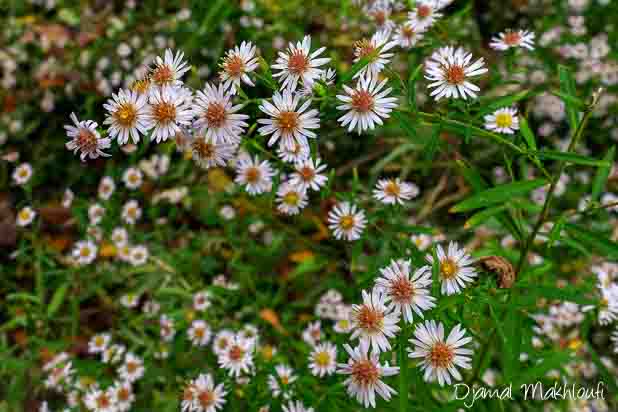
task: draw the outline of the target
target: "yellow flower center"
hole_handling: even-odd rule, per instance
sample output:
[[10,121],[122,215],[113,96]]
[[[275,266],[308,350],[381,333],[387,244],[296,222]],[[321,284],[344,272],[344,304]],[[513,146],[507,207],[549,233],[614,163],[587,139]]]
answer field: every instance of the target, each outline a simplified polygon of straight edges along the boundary
[[133,126],[135,122],[137,116],[137,112],[135,106],[129,103],[125,103],[120,105],[114,114],[114,116],[119,124],[125,128]]
[[447,258],[440,263],[440,272],[443,279],[450,279],[454,278],[458,270],[456,263],[451,260],[452,259]]
[[315,362],[318,366],[325,367],[329,365],[330,363],[330,356],[328,352],[324,351],[323,352],[319,352],[315,357]]
[[510,113],[500,113],[496,115],[496,125],[501,128],[506,128],[511,126],[513,122],[513,119]]

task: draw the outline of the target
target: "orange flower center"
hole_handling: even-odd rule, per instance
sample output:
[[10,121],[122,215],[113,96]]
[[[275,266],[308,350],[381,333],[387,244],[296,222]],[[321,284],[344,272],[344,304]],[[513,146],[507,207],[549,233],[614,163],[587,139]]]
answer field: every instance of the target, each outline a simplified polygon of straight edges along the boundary
[[131,362],[127,362],[126,367],[127,372],[131,374],[132,373],[136,372],[138,368],[138,364],[135,362],[129,361]]
[[373,53],[376,49],[372,42],[370,40],[366,39],[362,39],[362,40],[357,41],[354,46],[357,57],[361,58],[366,57]]
[[297,128],[299,124],[299,115],[295,112],[288,111],[286,112],[280,112],[277,121],[279,127],[282,133],[286,133],[289,134],[294,132]]
[[419,5],[417,8],[417,15],[420,19],[424,19],[430,16],[432,12],[432,8],[430,6],[426,5]]
[[88,152],[94,152],[97,150],[98,146],[97,138],[95,134],[89,130],[85,128],[81,127],[77,136],[77,141],[78,145],[83,151]]
[[253,184],[258,182],[261,176],[260,170],[255,167],[251,167],[246,170],[246,179],[248,183],[252,183]]
[[453,65],[446,68],[445,78],[447,82],[451,84],[458,85],[462,84],[465,79],[465,73],[463,67],[457,65]]
[[440,269],[441,277],[446,280],[454,278],[458,270],[457,264],[452,260],[449,258],[443,260],[440,264]]
[[302,167],[299,173],[302,179],[306,182],[310,182],[314,179],[315,174],[314,170],[310,167],[304,166],[306,167]]
[[206,409],[214,404],[215,397],[213,392],[208,390],[199,393],[197,397],[198,400],[200,405],[203,409]]
[[[198,138],[192,142],[191,146],[194,152],[201,158],[208,159],[213,157],[215,153],[215,148],[213,144],[209,142],[204,139]],[[204,303],[201,299],[198,302],[198,304]]]
[[163,102],[152,105],[153,114],[157,122],[161,124],[166,124],[170,123],[174,121],[176,117],[176,108],[173,104],[166,102]]
[[225,123],[226,119],[226,111],[223,105],[219,103],[210,103],[204,115],[209,124],[210,127],[219,128]]
[[152,73],[151,78],[156,84],[161,85],[171,83],[174,79],[172,68],[167,65],[161,65],[156,67]]
[[101,393],[98,398],[97,396],[96,403],[98,408],[103,409],[107,408],[111,406],[111,402],[108,396],[104,393]]
[[137,112],[135,106],[129,103],[125,103],[120,105],[114,114],[116,121],[122,126],[126,128],[132,126],[135,122],[137,116]]
[[288,69],[291,73],[299,75],[305,72],[309,67],[309,60],[307,56],[300,50],[296,50],[290,55],[288,62]]
[[398,276],[395,280],[391,281],[390,286],[390,294],[395,302],[400,302],[402,303],[409,302],[411,298],[415,293],[414,286],[410,280],[403,276]]
[[[82,247],[80,251],[80,257],[88,257],[90,254],[90,248],[88,247]],[[97,338],[95,341],[95,345],[98,346],[102,346],[104,342],[103,338]]]
[[515,46],[519,44],[521,40],[521,36],[519,32],[513,31],[509,31],[505,33],[504,38],[504,43],[505,43],[510,46]]
[[128,401],[130,397],[130,393],[125,387],[121,387],[117,393],[117,398],[121,401]]
[[374,106],[374,100],[372,95],[368,91],[362,90],[358,90],[352,95],[352,99],[351,104],[352,106],[357,112],[364,113],[368,112],[372,110]]
[[442,342],[437,342],[431,349],[429,354],[429,358],[430,362],[434,368],[445,368],[451,365],[454,357],[454,353],[452,349],[446,344]]
[[412,39],[414,36],[415,38],[416,33],[414,29],[411,25],[407,25],[407,24],[403,26],[402,31],[403,36],[409,39]]
[[354,226],[354,217],[350,215],[346,215],[341,217],[340,222],[340,227],[344,230],[351,230]]
[[233,361],[238,361],[242,358],[244,354],[244,350],[239,346],[235,345],[230,348],[229,353],[229,358]]
[[379,312],[365,305],[364,305],[357,311],[356,316],[360,328],[372,333],[377,332],[381,330],[383,325],[384,316],[382,312]]
[[376,365],[369,360],[365,359],[357,362],[352,366],[351,374],[354,380],[361,386],[368,386],[377,382],[380,376],[380,373]]
[[232,77],[238,77],[244,72],[245,68],[244,62],[240,56],[236,55],[225,57],[224,62],[224,70]]
[[393,197],[397,197],[400,195],[401,191],[400,187],[396,182],[390,181],[389,182],[386,186],[385,185],[384,191],[388,196]]

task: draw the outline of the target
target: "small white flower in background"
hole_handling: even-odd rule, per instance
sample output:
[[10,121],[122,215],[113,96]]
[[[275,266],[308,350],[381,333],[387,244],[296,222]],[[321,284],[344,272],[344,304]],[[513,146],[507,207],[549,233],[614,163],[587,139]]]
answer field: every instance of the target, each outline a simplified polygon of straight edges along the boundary
[[418,195],[419,191],[418,187],[413,184],[405,182],[401,182],[399,178],[394,179],[381,179],[377,182],[376,187],[373,192],[373,195],[375,199],[385,204],[402,204],[406,201]]
[[154,65],[151,69],[149,77],[153,83],[161,87],[166,86],[176,86],[182,84],[181,77],[191,68],[186,61],[183,61],[184,53],[178,50],[175,55],[174,55],[170,49],[166,49],[163,60],[160,56],[155,57]]
[[228,50],[220,65],[221,69],[219,76],[224,88],[234,94],[241,86],[244,83],[250,86],[255,86],[249,75],[259,66],[256,56],[256,46],[249,42],[243,41],[240,46],[236,46],[234,49]]
[[122,218],[125,223],[133,225],[141,218],[142,212],[138,202],[135,200],[130,200],[124,204],[122,210],[122,215],[121,213]]
[[390,31],[382,30],[377,32],[369,39],[363,39],[354,43],[354,54],[355,56],[354,63],[360,62],[363,58],[369,58],[369,63],[354,75],[354,78],[365,78],[363,77],[377,78],[379,74],[390,61],[395,54],[391,52],[387,52],[397,45],[397,41],[390,41]]
[[18,212],[16,222],[17,226],[24,227],[30,225],[36,216],[36,212],[30,207],[28,206],[23,208]]
[[333,207],[328,216],[329,227],[333,233],[336,239],[342,240],[352,241],[360,239],[362,233],[367,224],[367,220],[364,211],[356,207],[358,206],[348,203],[350,202],[341,202]]
[[606,287],[602,287],[599,284],[599,290],[601,295],[599,311],[599,323],[602,325],[608,325],[618,319],[618,284],[613,283]]
[[408,22],[405,22],[398,27],[394,37],[394,39],[398,44],[401,47],[405,49],[409,49],[417,44],[424,36],[424,31],[417,28],[412,24]]
[[475,268],[471,265],[475,262],[466,252],[464,248],[460,248],[456,242],[450,242],[446,251],[439,244],[435,251],[439,262],[433,262],[433,255],[427,255],[427,259],[430,263],[439,265],[439,275],[441,282],[441,294],[450,295],[460,293],[466,287],[468,283],[472,282],[477,275]]
[[294,142],[293,147],[288,147],[284,145],[279,145],[277,149],[277,154],[281,160],[285,162],[292,163],[296,163],[304,161],[310,157],[310,148],[308,144],[304,143]]
[[76,263],[80,265],[87,265],[91,263],[96,259],[97,253],[97,246],[93,242],[88,240],[89,241],[77,241],[73,248],[72,256]]
[[139,266],[145,264],[147,261],[149,256],[149,252],[145,245],[139,245],[137,246],[131,247],[129,258],[129,263],[134,266]]
[[211,306],[210,297],[210,295],[208,291],[200,291],[202,292],[197,292],[193,297],[193,306],[194,310],[202,312],[206,310],[207,308]]
[[197,119],[194,123],[194,127],[207,138],[211,139],[217,143],[227,143],[236,145],[240,143],[242,134],[248,125],[245,121],[250,117],[247,115],[238,113],[239,110],[243,108],[243,104],[233,105],[232,101],[233,95],[221,84],[217,87],[207,82],[203,90],[197,92],[194,102],[195,109],[194,110]]
[[299,190],[313,190],[318,191],[326,184],[328,177],[321,173],[327,168],[326,164],[321,164],[321,159],[317,158],[315,161],[311,158],[306,158],[308,159],[296,163],[295,167],[295,171],[291,176],[290,180],[294,185],[298,185]]
[[534,51],[534,45],[535,33],[525,30],[506,30],[493,37],[490,43],[490,47],[496,50],[503,51],[513,48],[519,47]]
[[124,364],[119,368],[118,372],[121,378],[125,381],[132,383],[140,379],[144,374],[145,370],[142,359],[130,352],[125,355]]
[[400,329],[398,325],[399,319],[399,314],[389,309],[386,305],[387,296],[378,288],[374,288],[370,294],[363,290],[362,295],[363,303],[352,305],[352,311],[350,317],[352,323],[353,329],[350,339],[354,339],[358,338],[361,341],[366,341],[371,347],[373,352],[378,353],[390,350],[391,346],[388,339],[393,338]]
[[116,406],[118,412],[128,412],[131,408],[132,405],[135,400],[135,396],[130,382],[122,382],[118,381],[113,386],[113,391],[115,392]]
[[393,261],[387,266],[380,269],[381,276],[376,279],[375,287],[384,293],[388,304],[388,309],[402,315],[405,321],[409,323],[413,323],[413,312],[423,318],[423,311],[429,310],[435,306],[436,299],[430,295],[430,286],[432,282],[432,272],[430,266],[424,266],[411,273],[411,260],[401,260]]
[[442,6],[439,2],[432,0],[425,0],[421,1],[418,1],[414,10],[408,13],[408,23],[410,24],[418,30],[426,30],[434,24],[436,20],[442,17],[442,13],[437,12]]
[[392,12],[391,5],[388,1],[376,1],[371,5],[367,7],[365,12],[372,20],[375,24],[378,30],[389,32],[395,27],[395,23],[390,19],[391,13]]
[[152,129],[151,140],[159,143],[175,136],[181,131],[181,126],[189,126],[193,117],[193,111],[191,107],[192,96],[190,91],[176,87],[166,86],[160,89],[155,87],[149,96],[149,104],[146,116],[146,128]]
[[519,130],[519,121],[516,108],[502,108],[495,111],[494,113],[484,116],[486,129],[506,134],[513,134],[515,130]]
[[201,320],[194,320],[191,325],[187,332],[189,340],[196,346],[206,346],[209,342],[211,338],[212,333],[210,328],[205,321]]
[[200,374],[197,379],[189,382],[184,391],[182,405],[182,411],[201,412],[215,412],[223,407],[226,401],[225,397],[227,393],[222,383],[216,386],[211,374]]
[[302,95],[293,93],[287,89],[282,92],[284,93],[275,92],[272,98],[272,103],[263,99],[259,109],[270,117],[269,119],[258,119],[258,123],[263,125],[258,130],[262,136],[270,136],[267,146],[272,146],[279,140],[281,145],[291,149],[295,147],[295,144],[307,145],[307,138],[317,138],[316,132],[311,131],[320,128],[320,121],[318,109],[310,109],[311,100],[307,99],[301,104]]
[[239,161],[237,167],[237,175],[235,179],[235,182],[241,185],[245,186],[245,190],[251,195],[255,195],[271,191],[272,187],[272,179],[275,173],[268,160],[259,161],[258,155],[252,158],[248,157],[244,158]]
[[277,210],[287,215],[298,215],[302,209],[308,205],[306,190],[302,190],[302,188],[293,182],[289,181],[281,184],[277,191]]
[[149,316],[154,316],[160,312],[161,306],[157,301],[153,300],[149,300],[144,303],[144,304],[142,309],[145,314]]
[[63,207],[68,209],[69,208],[70,208],[74,199],[74,195],[71,189],[67,188],[64,193],[63,195],[62,202],[61,202]]
[[[613,193],[609,192],[602,194],[601,200],[601,204],[605,205],[614,204],[618,202],[618,196]],[[615,205],[610,207],[605,208],[609,211],[614,212],[618,212],[618,204]]]
[[123,145],[127,143],[130,137],[133,143],[136,144],[140,142],[140,135],[146,135],[148,129],[146,120],[147,108],[147,95],[140,95],[135,91],[122,89],[116,94],[112,94],[112,98],[102,106],[108,111],[108,115],[103,123],[109,125],[108,130],[109,137],[112,139],[116,138],[119,145]]
[[101,180],[98,187],[98,195],[100,199],[105,200],[109,200],[115,190],[116,186],[113,179],[109,176],[104,176]]
[[160,332],[160,336],[163,341],[170,342],[174,337],[176,332],[173,320],[169,318],[166,314],[162,314],[159,320]]
[[321,325],[320,321],[309,323],[309,324],[302,334],[302,337],[305,342],[314,347],[320,341],[322,336]]
[[123,174],[122,179],[126,187],[131,190],[135,190],[140,188],[143,182],[143,175],[140,169],[135,167],[128,167]]
[[227,350],[235,338],[235,334],[232,331],[224,329],[219,331],[215,336],[212,343],[213,351],[215,354],[220,355],[226,350]]
[[431,244],[432,243],[432,239],[431,235],[420,233],[422,234],[419,234],[411,235],[410,240],[415,244],[418,249],[418,250],[423,251],[427,249]]
[[92,205],[88,208],[88,213],[89,221],[91,225],[96,225],[100,223],[103,218],[106,209],[99,204],[97,203]]
[[244,339],[238,336],[234,336],[230,341],[227,347],[218,353],[218,362],[220,367],[228,370],[230,376],[235,378],[239,377],[241,373],[248,374],[253,366],[253,354],[254,346],[252,340]]
[[424,373],[424,381],[433,382],[437,380],[440,385],[451,384],[451,377],[457,381],[463,379],[457,368],[471,369],[471,357],[474,351],[461,347],[472,341],[471,337],[465,337],[465,329],[459,324],[453,328],[445,340],[445,333],[443,324],[431,320],[418,325],[414,332],[414,338],[410,339],[410,343],[414,345],[414,349],[408,349],[410,358],[421,358],[420,366]]
[[343,86],[346,95],[337,95],[337,99],[344,103],[336,107],[339,110],[348,112],[341,116],[338,120],[342,127],[346,127],[350,133],[355,129],[359,135],[366,130],[373,130],[376,125],[383,125],[383,118],[390,117],[389,113],[397,106],[397,98],[393,97],[386,97],[391,93],[392,88],[383,89],[389,79],[385,79],[378,83],[377,77],[369,78],[361,77],[354,89],[344,85]]
[[441,48],[434,52],[425,64],[425,78],[431,82],[427,87],[434,90],[430,93],[437,101],[444,97],[451,98],[461,98],[465,100],[469,96],[476,99],[479,87],[469,82],[468,79],[478,76],[487,72],[483,58],[480,58],[471,64],[472,55],[461,47],[456,49],[451,46],[446,46]]
[[123,360],[126,349],[125,345],[117,344],[112,344],[107,347],[101,354],[101,359],[103,363],[109,363],[114,364],[119,362]]
[[309,369],[314,376],[323,377],[335,373],[336,367],[337,349],[335,345],[329,342],[325,342],[315,346],[309,356]]
[[[298,401],[289,401],[286,405],[282,405],[282,408],[283,412],[314,412],[314,409],[311,407],[305,407],[303,403],[302,402],[297,400]],[[262,412],[263,407],[260,411],[261,412]]]
[[320,77],[324,70],[318,68],[330,62],[331,58],[317,58],[327,49],[323,47],[311,53],[311,37],[308,35],[304,37],[302,42],[290,43],[286,52],[287,53],[279,52],[275,64],[272,66],[273,70],[278,70],[278,72],[272,74],[274,78],[279,78],[281,85],[281,90],[286,89],[290,91],[295,91],[300,83],[303,87],[311,87],[316,80]]
[[275,366],[275,374],[268,375],[268,385],[274,397],[276,398],[281,396],[285,399],[290,399],[294,393],[291,385],[297,380],[297,376],[294,373],[293,369],[286,365],[280,364]]
[[611,340],[613,343],[614,344],[613,349],[614,353],[618,353],[618,329],[617,329],[613,331],[611,335]]
[[128,233],[126,229],[122,227],[118,227],[113,229],[111,236],[112,241],[116,247],[120,247],[124,246],[128,244]]
[[339,363],[337,373],[341,374],[350,375],[344,382],[349,395],[355,397],[357,401],[367,408],[376,406],[376,392],[383,398],[388,401],[396,391],[382,381],[382,377],[392,376],[400,372],[398,367],[391,367],[387,364],[381,365],[379,359],[379,354],[374,352],[368,354],[369,346],[367,342],[361,340],[360,345],[353,349],[347,344],[342,345],[350,357],[347,363]]
[[111,336],[108,334],[97,334],[90,339],[88,345],[88,352],[91,354],[101,353],[106,350],[108,346],[111,342]]
[[236,216],[236,211],[233,206],[229,205],[225,205],[220,209],[219,213],[222,218],[226,220],[231,220],[235,218]]
[[192,158],[198,166],[207,169],[215,167],[225,167],[230,160],[234,157],[237,146],[233,144],[225,143],[215,143],[213,139],[202,137],[196,137],[190,144]]
[[28,163],[22,163],[14,169],[12,177],[14,181],[17,185],[24,185],[29,181],[32,176],[33,172],[32,166]]
[[95,387],[86,393],[84,397],[84,404],[90,411],[95,412],[117,412],[116,406],[116,402],[115,393],[111,387],[104,391]]
[[75,113],[71,113],[70,117],[75,125],[65,125],[64,127],[68,136],[71,140],[65,144],[66,148],[74,153],[81,152],[80,159],[84,162],[87,156],[91,159],[95,159],[101,156],[105,157],[110,155],[103,152],[103,150],[108,149],[111,145],[111,138],[102,138],[97,130],[98,124],[91,120],[79,121]]

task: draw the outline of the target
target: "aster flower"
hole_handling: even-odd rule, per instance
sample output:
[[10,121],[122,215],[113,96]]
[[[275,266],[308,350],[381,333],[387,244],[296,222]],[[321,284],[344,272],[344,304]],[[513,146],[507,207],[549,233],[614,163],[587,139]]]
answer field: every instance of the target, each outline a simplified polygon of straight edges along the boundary
[[258,130],[262,136],[269,136],[268,145],[271,146],[281,139],[282,144],[289,148],[293,148],[295,143],[300,144],[307,144],[307,138],[315,138],[318,136],[311,130],[318,129],[320,125],[319,112],[315,109],[308,110],[312,100],[307,100],[301,105],[301,96],[286,89],[283,93],[275,92],[272,98],[272,103],[263,99],[259,109],[272,118],[268,119],[258,119],[258,123],[263,125]]
[[210,293],[207,291],[200,291],[202,292],[197,292],[193,297],[193,306],[194,310],[202,312],[203,311],[204,311],[211,306],[210,297]]
[[414,338],[410,339],[410,343],[414,345],[414,349],[408,349],[410,358],[421,358],[420,366],[424,373],[424,380],[428,382],[437,381],[440,385],[451,384],[451,375],[454,380],[463,379],[456,367],[470,369],[472,350],[461,347],[472,341],[471,337],[465,337],[465,330],[458,323],[444,340],[445,333],[443,324],[430,320],[418,325],[414,332]]
[[121,89],[117,94],[112,94],[112,98],[102,106],[108,111],[108,115],[103,123],[109,125],[108,132],[111,139],[117,138],[118,144],[123,145],[131,138],[135,145],[140,141],[140,134],[145,135],[148,131],[146,120],[147,106],[147,95],[141,95],[134,91]]
[[91,225],[98,225],[101,221],[103,218],[105,212],[105,208],[104,208],[99,204],[92,204],[88,209],[88,213],[89,221]]
[[395,27],[395,23],[390,19],[391,13],[392,12],[391,5],[389,1],[377,1],[367,8],[366,13],[373,21],[377,25],[378,30],[382,31],[389,32]]
[[114,181],[110,176],[104,176],[99,183],[98,190],[98,195],[100,199],[105,200],[109,200],[116,188]]
[[408,22],[406,22],[398,26],[395,34],[394,39],[398,44],[401,48],[409,49],[414,46],[423,38],[424,34],[423,30]]
[[116,402],[115,393],[111,387],[104,391],[96,388],[95,388],[86,393],[83,399],[85,405],[90,411],[95,412],[116,412]]
[[249,373],[253,366],[253,355],[254,345],[252,340],[242,338],[238,336],[234,336],[230,341],[226,348],[218,353],[218,362],[220,367],[228,370],[230,376],[237,378],[243,373]]
[[321,164],[321,159],[317,158],[315,161],[311,158],[307,158],[307,159],[297,162],[295,166],[295,171],[291,176],[290,180],[293,184],[298,186],[299,190],[313,190],[318,191],[326,184],[328,177],[321,173],[326,170],[326,164]]
[[27,206],[27,207],[22,208],[17,215],[16,224],[21,227],[25,227],[31,224],[35,217],[36,217],[36,213],[31,207]]
[[80,158],[84,162],[87,156],[91,159],[95,159],[101,156],[106,157],[110,155],[103,152],[104,149],[108,149],[111,145],[111,139],[107,138],[102,138],[97,130],[98,124],[92,120],[80,121],[74,113],[69,116],[75,125],[65,125],[64,127],[68,136],[71,140],[65,144],[66,148],[76,153],[81,151]]
[[370,345],[375,353],[390,350],[391,346],[388,339],[393,338],[400,328],[397,324],[399,321],[399,314],[388,309],[386,305],[386,295],[378,288],[374,288],[370,294],[363,290],[362,293],[363,303],[358,305],[352,305],[352,311],[350,317],[353,328],[353,332],[350,338],[353,339],[358,338],[362,341],[367,341]]
[[346,95],[337,95],[337,99],[344,103],[336,108],[347,112],[337,120],[343,127],[347,127],[349,133],[355,129],[359,135],[366,130],[373,130],[376,124],[383,125],[383,118],[388,118],[393,108],[397,106],[397,98],[393,97],[386,97],[391,93],[392,88],[383,89],[387,83],[388,79],[385,79],[378,83],[377,77],[369,78],[361,77],[354,89],[344,85],[343,86]]
[[192,344],[196,346],[206,346],[211,338],[211,331],[209,327],[205,321],[201,320],[194,320],[191,325],[187,332],[188,337]]
[[366,226],[367,222],[364,211],[356,208],[358,207],[345,201],[338,204],[329,212],[328,217],[329,228],[333,231],[335,238],[351,241],[360,239],[362,232]]
[[375,287],[384,293],[388,305],[387,310],[392,311],[399,314],[403,314],[403,318],[409,323],[413,323],[413,311],[422,318],[423,316],[423,311],[429,310],[435,306],[435,298],[430,295],[430,287],[432,280],[432,274],[430,266],[424,266],[418,269],[411,275],[411,264],[410,260],[394,260],[387,266],[380,269],[381,276],[376,279]]
[[123,365],[119,368],[118,373],[123,380],[132,383],[143,377],[145,370],[142,359],[130,352],[126,353]]
[[425,78],[431,81],[428,88],[436,88],[430,93],[437,101],[444,97],[451,98],[460,98],[467,99],[468,96],[476,99],[479,87],[469,82],[468,79],[485,73],[489,70],[484,67],[484,59],[480,58],[471,64],[472,54],[461,48],[456,49],[450,46],[439,48],[430,58],[426,63],[425,74]]
[[436,253],[439,262],[433,262],[433,255],[427,255],[428,262],[439,265],[439,275],[441,282],[441,294],[450,295],[459,293],[467,286],[466,284],[472,282],[473,278],[477,276],[475,269],[471,266],[474,260],[466,253],[465,249],[459,249],[457,242],[450,242],[446,252],[440,244],[436,247]]
[[165,49],[164,58],[157,56],[155,59],[153,68],[151,69],[149,78],[151,82],[161,87],[166,86],[176,86],[182,84],[181,77],[191,68],[186,61],[183,61],[184,53],[178,50],[175,55],[174,55],[171,49]]
[[213,139],[205,137],[195,137],[190,144],[192,158],[198,166],[207,169],[215,167],[225,167],[227,164],[234,156],[237,146],[229,143],[216,143]]
[[320,321],[309,323],[309,324],[302,334],[302,337],[305,342],[314,347],[320,340],[322,336],[321,325]]
[[149,256],[149,252],[147,248],[143,245],[139,245],[131,248],[129,255],[129,263],[134,266],[139,266],[145,264],[147,261]]
[[32,166],[28,163],[22,163],[14,169],[12,177],[15,183],[20,186],[25,184],[29,181],[33,174]]
[[293,390],[291,386],[298,378],[294,373],[293,369],[286,365],[280,364],[275,366],[275,375],[271,374],[268,377],[268,385],[274,397],[279,397],[281,396],[285,399],[290,399],[293,394]]
[[248,125],[245,121],[249,116],[243,114],[237,113],[244,105],[233,105],[232,100],[233,95],[225,89],[223,83],[216,87],[207,83],[202,91],[198,91],[194,103],[196,107],[195,112],[197,119],[193,126],[198,129],[200,133],[205,133],[205,137],[209,138],[218,143],[225,143],[236,144],[240,143],[241,138],[240,136]]
[[329,342],[325,342],[315,346],[309,356],[309,369],[314,376],[323,377],[335,373],[336,367],[337,349],[335,345]]
[[128,412],[131,408],[132,405],[135,400],[135,396],[130,382],[116,382],[112,388],[116,402],[116,408],[118,412]]
[[287,215],[297,215],[308,203],[306,190],[304,190],[293,182],[288,181],[281,184],[277,191],[277,210]]
[[516,108],[502,108],[495,111],[494,113],[484,116],[485,122],[485,128],[500,133],[509,134],[513,134],[515,130],[519,130],[519,121]]
[[534,50],[535,33],[525,30],[511,30],[509,29],[493,37],[490,43],[490,47],[496,50],[505,51],[511,48],[521,47],[530,50]]
[[75,260],[78,265],[87,265],[91,263],[96,259],[97,253],[97,247],[92,241],[86,240],[88,241],[79,241],[75,244],[72,252],[72,256]]
[[108,334],[99,334],[94,336],[89,340],[88,347],[88,352],[92,354],[98,353],[102,353],[107,348],[111,341],[111,336]]
[[272,177],[276,174],[267,160],[260,161],[256,155],[255,158],[247,157],[240,160],[237,166],[237,174],[235,182],[241,185],[244,185],[247,192],[251,195],[255,195],[270,191],[272,187]]
[[135,200],[130,200],[123,205],[121,216],[125,223],[133,225],[141,218],[142,212],[141,208],[139,207],[139,203]]
[[442,17],[442,13],[439,12],[439,2],[432,0],[421,0],[423,1],[418,1],[416,7],[408,15],[408,22],[418,30],[426,30],[434,24],[436,20]]
[[618,317],[618,284],[613,283],[607,287],[600,287],[599,289],[601,297],[598,317],[600,325],[607,325],[615,321]]
[[[314,412],[314,409],[310,407],[305,407],[303,403],[302,402],[297,400],[298,401],[289,401],[286,405],[282,405],[282,408],[283,412]],[[262,409],[259,411],[262,412]]]
[[404,204],[402,203],[418,195],[419,191],[417,186],[413,184],[405,182],[401,182],[399,178],[394,179],[381,179],[377,182],[376,187],[373,192],[373,195],[375,199],[385,204]]
[[142,185],[143,179],[143,175],[140,169],[133,167],[128,167],[123,174],[122,179],[125,185],[128,189],[133,190],[138,189]]
[[243,41],[240,46],[236,46],[234,49],[228,50],[220,65],[221,69],[219,76],[224,88],[230,91],[234,95],[241,86],[241,82],[251,86],[255,85],[249,76],[258,66],[258,60],[256,57],[256,46],[249,42]]
[[212,343],[213,351],[215,354],[220,355],[229,348],[229,347],[235,338],[235,334],[231,331],[225,329],[218,332],[215,336]]
[[149,103],[145,117],[146,125],[147,129],[152,129],[151,140],[158,143],[174,136],[181,131],[181,126],[188,126],[191,122],[193,116],[193,112],[191,108],[191,102],[192,98],[186,90],[178,87],[164,86],[166,87],[153,89],[149,96]]
[[381,30],[377,32],[369,39],[363,39],[355,43],[354,47],[355,63],[359,62],[362,58],[369,58],[368,64],[355,74],[354,78],[365,77],[377,79],[378,75],[390,61],[395,53],[387,52],[397,45],[397,41],[390,41],[390,31]]
[[382,381],[383,377],[391,376],[399,373],[399,367],[391,367],[387,364],[381,365],[379,359],[379,354],[374,352],[368,355],[369,345],[366,341],[361,341],[358,347],[353,349],[349,344],[342,345],[350,357],[347,363],[339,363],[337,373],[341,374],[350,375],[344,382],[348,393],[366,408],[376,406],[376,392],[383,398],[388,401],[396,391]]
[[290,163],[296,163],[304,161],[310,157],[310,149],[309,145],[305,142],[300,143],[298,142],[294,142],[293,147],[289,147],[280,144],[277,149],[277,154],[282,161]]
[[304,37],[302,42],[290,43],[286,53],[282,52],[278,52],[278,57],[274,65],[272,65],[273,70],[280,70],[276,73],[273,73],[273,77],[278,78],[281,83],[281,90],[286,89],[290,91],[295,91],[299,83],[306,87],[311,87],[315,80],[319,78],[323,71],[320,67],[329,62],[331,58],[317,58],[327,49],[323,47],[311,53],[311,37],[308,35]]
[[183,398],[189,397],[191,400],[190,405],[187,409],[197,412],[214,412],[222,408],[226,401],[225,397],[227,393],[224,388],[224,384],[215,385],[213,378],[210,374],[200,374],[197,379],[194,380],[188,385],[186,391],[188,396],[183,395]]

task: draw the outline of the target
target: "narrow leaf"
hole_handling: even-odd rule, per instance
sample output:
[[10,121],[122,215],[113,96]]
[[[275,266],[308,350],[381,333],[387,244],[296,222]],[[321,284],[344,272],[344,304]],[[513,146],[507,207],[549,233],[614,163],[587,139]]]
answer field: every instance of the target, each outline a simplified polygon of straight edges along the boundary
[[521,181],[501,185],[481,192],[472,196],[452,207],[450,212],[463,212],[509,201],[514,197],[525,194],[548,183],[545,179],[533,179],[535,180]]
[[599,168],[596,173],[593,181],[591,199],[593,202],[599,199],[600,195],[604,188],[610,173],[611,169],[611,164],[613,163],[615,155],[615,145],[608,150],[608,151],[604,157],[603,160],[607,162],[607,165]]

